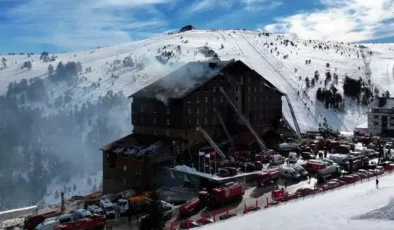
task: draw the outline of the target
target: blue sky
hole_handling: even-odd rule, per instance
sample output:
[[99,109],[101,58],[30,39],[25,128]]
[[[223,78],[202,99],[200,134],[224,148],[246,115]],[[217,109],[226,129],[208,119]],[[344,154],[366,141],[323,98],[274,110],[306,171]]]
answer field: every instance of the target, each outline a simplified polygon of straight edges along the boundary
[[243,28],[251,30],[262,30],[277,33],[290,33],[306,39],[335,40],[355,42],[369,41],[388,42],[394,42],[394,0],[0,0],[0,53],[17,52],[40,52],[44,50],[51,52],[72,51],[100,46],[113,45],[146,38],[171,31],[179,30],[184,25],[191,24],[198,29],[228,29]]

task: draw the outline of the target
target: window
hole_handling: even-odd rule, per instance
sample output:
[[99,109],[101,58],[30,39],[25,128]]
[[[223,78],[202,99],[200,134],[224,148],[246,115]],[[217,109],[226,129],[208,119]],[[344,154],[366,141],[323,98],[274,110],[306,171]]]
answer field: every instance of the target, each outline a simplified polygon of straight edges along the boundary
[[154,135],[157,135],[158,134],[158,130],[156,128],[154,131]]
[[205,124],[208,124],[208,118],[205,118]]
[[222,74],[220,77],[221,82],[222,81],[224,80],[224,76]]
[[223,102],[223,96],[220,96],[220,102]]
[[223,88],[224,87],[220,86],[220,90],[223,90]]
[[185,137],[189,136],[188,135],[187,131],[185,131],[184,134]]
[[256,92],[257,88],[258,87],[254,87],[254,91]]
[[142,171],[140,167],[136,167],[138,168],[135,168],[135,174],[137,175],[141,175],[142,173]]
[[262,99],[261,95],[260,97],[259,95],[259,101],[263,100]]
[[199,119],[197,119],[196,122],[197,125],[199,125]]
[[187,103],[191,103],[191,99],[189,98],[187,98]]
[[390,126],[394,126],[394,123],[390,123]]
[[235,91],[239,91],[239,87],[237,85],[235,88]]
[[212,98],[213,102],[216,102],[216,97],[214,97]]
[[208,108],[205,108],[205,113],[208,113]]
[[188,114],[192,114],[191,108],[188,108]]
[[249,97],[248,95],[247,100],[250,101],[250,96]]
[[190,120],[188,120],[189,127],[190,126],[192,125],[192,121]]
[[196,97],[196,102],[199,103],[199,97]]
[[123,184],[126,185],[127,185],[127,181],[126,178],[123,178]]
[[262,115],[260,113],[259,118],[262,119]]
[[238,102],[238,97],[235,97],[235,101]]
[[166,136],[170,136],[170,130],[167,129],[166,132]]
[[254,96],[254,101],[256,101],[256,96]]
[[216,108],[213,108],[213,112],[216,112]]
[[127,169],[127,166],[123,166],[123,169],[126,173]]
[[205,101],[207,104],[208,100],[208,97],[205,97]]
[[156,118],[153,118],[153,124],[156,124]]
[[378,126],[380,124],[378,122],[374,122],[374,126]]
[[374,118],[377,119],[380,117],[378,115],[374,115]]
[[260,92],[262,92],[262,86],[260,86]]
[[250,87],[248,87],[248,91],[250,92]]
[[199,115],[200,110],[198,107],[196,110],[197,115],[198,113]]
[[205,86],[205,91],[208,92],[209,90],[208,86]]
[[141,122],[143,125],[144,121],[144,117],[141,117]]
[[140,110],[142,114],[144,111],[144,106],[141,106]]
[[213,92],[216,92],[216,87],[215,86],[212,88]]
[[166,119],[166,124],[169,125],[170,125],[170,119]]
[[170,108],[166,108],[166,114],[170,114]]

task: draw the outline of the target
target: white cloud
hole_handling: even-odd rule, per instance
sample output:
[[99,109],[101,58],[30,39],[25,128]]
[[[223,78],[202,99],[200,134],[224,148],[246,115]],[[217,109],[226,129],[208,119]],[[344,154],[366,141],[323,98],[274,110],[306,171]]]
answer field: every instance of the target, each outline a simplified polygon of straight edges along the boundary
[[279,0],[196,0],[194,3],[189,6],[186,10],[187,13],[191,13],[202,12],[212,10],[218,8],[223,8],[228,9],[237,4],[238,4],[242,7],[236,10],[256,11],[261,10],[265,10],[274,8],[282,4]]
[[127,42],[132,39],[126,30],[137,30],[142,32],[146,32],[150,29],[158,29],[164,27],[166,23],[162,16],[155,8],[155,4],[160,4],[169,3],[171,0],[69,0],[65,1],[53,0],[27,0],[21,2],[15,7],[3,11],[1,14],[7,18],[6,22],[8,27],[13,27],[18,33],[23,35],[16,38],[25,42],[48,44],[67,49],[77,49],[117,44]]
[[394,36],[394,32],[393,23],[387,22],[394,19],[394,0],[320,0],[326,6],[324,10],[317,10],[313,12],[303,13],[276,19],[276,23],[267,25],[263,29],[267,31],[275,33],[289,33],[296,34],[298,37],[306,39],[329,40],[335,40],[355,42],[356,41],[362,41],[379,38]]

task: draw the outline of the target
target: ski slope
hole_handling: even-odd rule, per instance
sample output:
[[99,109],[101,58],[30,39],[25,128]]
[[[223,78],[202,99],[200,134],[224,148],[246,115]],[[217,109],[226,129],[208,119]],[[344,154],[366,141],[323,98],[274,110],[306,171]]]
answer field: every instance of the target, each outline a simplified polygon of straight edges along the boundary
[[[199,48],[207,46],[214,50],[221,60],[229,60],[233,58],[244,62],[259,73],[283,92],[287,94],[301,131],[317,130],[326,118],[328,125],[335,130],[344,131],[353,131],[354,127],[366,122],[366,109],[347,99],[344,113],[324,108],[323,104],[315,99],[317,87],[325,86],[318,82],[314,88],[306,89],[304,77],[313,78],[315,70],[318,70],[324,82],[324,73],[328,70],[339,75],[338,91],[342,93],[342,85],[345,74],[355,78],[365,78],[365,71],[363,59],[356,56],[361,49],[352,44],[348,44],[336,42],[324,42],[330,49],[326,50],[313,48],[323,43],[316,41],[306,41],[286,35],[262,35],[255,31],[227,30],[204,31],[196,30],[182,33],[163,35],[153,38],[110,47],[105,47],[70,53],[54,54],[58,57],[55,62],[46,63],[39,59],[39,55],[12,55],[0,56],[7,58],[7,68],[0,70],[0,94],[6,93],[7,87],[10,82],[37,77],[44,79],[45,87],[49,89],[52,100],[59,96],[71,91],[73,95],[72,101],[66,106],[71,107],[87,101],[93,102],[109,90],[116,92],[122,91],[125,95],[129,95],[163,77],[183,63],[196,60],[207,60],[211,58],[203,54]],[[393,69],[394,65],[393,50],[393,44],[375,45],[367,45],[373,53],[371,64],[372,75],[371,81],[381,92],[388,90],[392,92],[394,82]],[[69,86],[65,83],[51,83],[48,79],[48,65],[52,64],[55,69],[59,61],[65,63],[69,61],[81,62],[84,70],[88,67],[92,67],[92,72],[82,72],[79,76],[78,85]],[[287,100],[283,97],[283,114],[291,126],[295,127]],[[121,63],[126,56],[131,56],[135,63],[143,64],[142,68],[123,67]],[[171,64],[163,65],[155,58],[165,52],[174,52],[168,59]],[[33,66],[31,70],[22,70],[21,65],[26,61],[31,61]],[[293,42],[295,46],[282,44],[285,39]],[[305,61],[311,59],[311,64],[306,65]],[[330,63],[330,68],[326,68],[326,63]],[[276,49],[272,54],[269,50]],[[390,71],[387,75],[387,66]],[[45,104],[36,106],[45,107]],[[284,54],[289,57],[284,59]]]
[[371,229],[388,230],[394,228],[393,217],[394,219],[394,200],[393,196],[394,188],[393,182],[394,176],[380,177],[379,189],[376,189],[374,180],[360,184],[352,185],[348,187],[307,198],[301,201],[287,203],[274,208],[271,208],[242,216],[235,217],[226,221],[222,221],[200,228],[206,230],[236,230],[241,229],[258,230],[262,229],[267,230],[285,229],[300,230],[310,229],[329,230],[339,229],[354,230],[367,230]]

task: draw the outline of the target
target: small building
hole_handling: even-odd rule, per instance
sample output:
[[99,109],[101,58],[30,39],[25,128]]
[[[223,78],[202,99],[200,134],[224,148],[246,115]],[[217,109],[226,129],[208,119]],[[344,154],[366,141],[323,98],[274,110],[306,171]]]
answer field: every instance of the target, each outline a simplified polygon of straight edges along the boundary
[[393,137],[394,135],[394,98],[389,98],[381,97],[376,99],[369,105],[368,118],[368,132],[373,135],[381,135]]
[[[206,145],[207,141],[201,133],[196,131],[196,127],[201,127],[216,141],[226,139],[230,141],[236,138],[237,144],[249,146],[253,146],[253,138],[243,122],[237,115],[231,103],[246,117],[255,129],[258,135],[272,145],[279,143],[280,135],[276,135],[271,141],[268,136],[272,134],[282,118],[282,92],[256,72],[240,61],[231,60],[226,61],[190,62],[172,72],[166,76],[130,96],[133,100],[131,107],[132,115],[133,134],[107,145],[102,148],[103,154],[103,189],[105,193],[119,192],[128,188],[144,190],[150,189],[154,181],[154,171],[164,164],[173,163],[181,154],[193,158],[192,154],[197,153],[200,147]],[[232,136],[229,139],[227,133]]]

